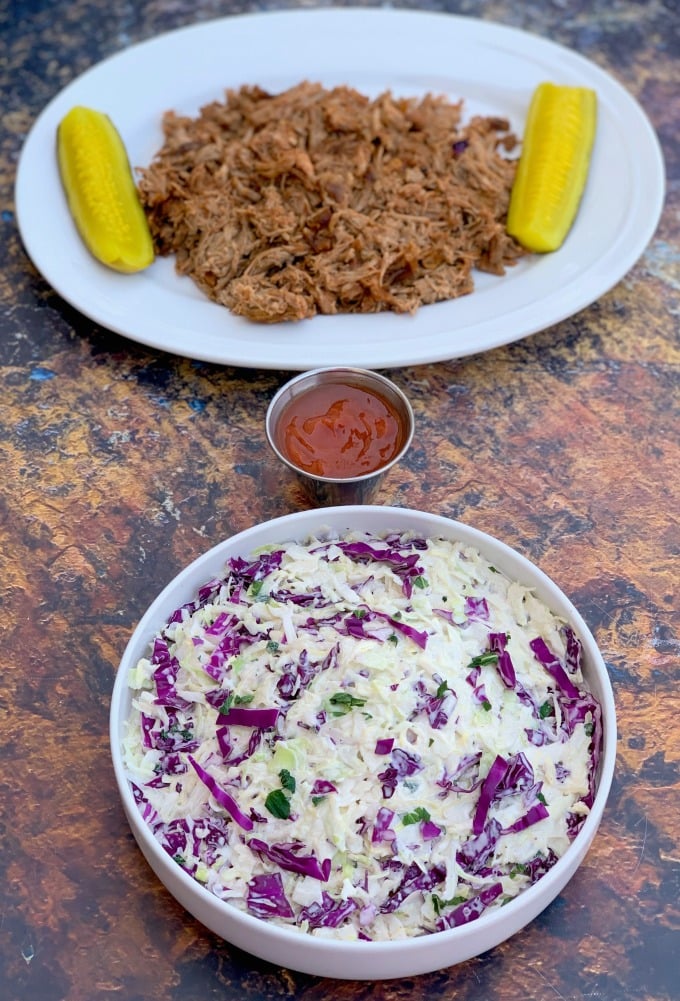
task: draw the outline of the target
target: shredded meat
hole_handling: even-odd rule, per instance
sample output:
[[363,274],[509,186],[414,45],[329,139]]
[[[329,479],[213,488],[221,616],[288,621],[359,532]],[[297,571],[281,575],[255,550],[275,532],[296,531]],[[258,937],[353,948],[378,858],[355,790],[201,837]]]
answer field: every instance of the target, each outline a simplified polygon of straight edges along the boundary
[[395,99],[388,91],[373,100],[346,86],[329,89],[306,81],[275,96],[253,85],[227,91],[224,102],[209,103],[195,119],[168,111],[163,118],[165,142],[151,164],[140,171],[139,188],[158,255],[176,255],[177,272],[189,275],[209,297],[239,315],[260,322],[297,320],[321,313],[396,311],[413,312],[421,305],[465,295],[473,290],[472,268],[500,275],[525,252],[505,231],[505,217],[516,164],[504,154],[516,145],[506,120],[481,116],[462,124],[462,105],[430,94],[421,99]]

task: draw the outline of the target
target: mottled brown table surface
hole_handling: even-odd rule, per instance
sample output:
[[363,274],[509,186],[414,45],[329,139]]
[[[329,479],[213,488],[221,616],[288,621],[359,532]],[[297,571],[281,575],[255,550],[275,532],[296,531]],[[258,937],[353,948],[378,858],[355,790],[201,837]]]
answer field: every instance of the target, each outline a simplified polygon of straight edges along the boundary
[[109,700],[117,664],[134,625],[157,592],[181,567],[222,538],[262,520],[309,506],[304,496],[273,460],[264,437],[263,412],[285,374],[200,363],[143,347],[99,327],[62,300],[35,269],[23,250],[14,215],[14,176],[21,145],[40,110],[64,85],[99,60],[162,31],[257,7],[214,0],[156,0],[140,3],[26,1],[0,4],[2,271],[0,278],[0,598],[1,604],[0,775],[0,996],[8,1001],[283,999],[443,998],[560,1001],[664,1001],[680,997],[679,900],[680,846],[677,590],[679,445],[678,384],[680,305],[680,19],[677,0],[553,0],[525,3],[446,0],[422,6],[506,23],[568,45],[606,69],[639,100],[657,131],[666,161],[668,188],[662,220],[647,250],[614,288],[577,315],[520,342],[470,357],[391,371],[414,402],[418,438],[406,461],[384,481],[378,502],[434,511],[467,522],[500,538],[539,564],[571,597],[597,638],[612,679],[618,711],[618,768],[600,831],[578,874],[540,918],[505,944],[463,965],[403,982],[364,983],[323,980],[266,965],[213,936],[182,910],[156,880],[133,841],[117,797],[107,741]]

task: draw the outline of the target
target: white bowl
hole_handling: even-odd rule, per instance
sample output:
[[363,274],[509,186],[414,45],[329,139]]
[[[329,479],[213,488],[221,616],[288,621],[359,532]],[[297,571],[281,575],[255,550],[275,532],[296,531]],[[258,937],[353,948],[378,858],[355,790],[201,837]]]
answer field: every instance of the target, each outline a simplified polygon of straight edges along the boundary
[[[568,883],[587,853],[599,826],[612,781],[616,748],[616,722],[613,695],[605,664],[591,633],[570,601],[544,573],[505,544],[471,527],[437,515],[400,508],[350,505],[294,513],[260,524],[218,544],[182,571],[157,597],[137,626],[122,657],[113,690],[110,718],[110,737],[114,770],[125,813],[140,848],[156,875],[173,895],[197,920],[228,942],[271,963],[313,975],[353,980],[398,978],[422,974],[456,964],[491,949],[515,934],[546,908]],[[124,769],[121,750],[123,726],[131,711],[131,692],[127,684],[128,672],[148,650],[149,641],[176,608],[193,598],[198,587],[221,572],[228,557],[248,554],[260,546],[305,538],[329,528],[339,531],[368,531],[376,534],[414,529],[419,535],[449,537],[475,547],[506,575],[531,587],[554,612],[568,620],[583,645],[583,675],[602,708],[603,745],[594,804],[584,824],[567,851],[543,877],[504,906],[486,913],[469,924],[405,940],[381,942],[328,940],[269,923],[245,913],[217,898],[178,866],[160,846],[139,813]]]

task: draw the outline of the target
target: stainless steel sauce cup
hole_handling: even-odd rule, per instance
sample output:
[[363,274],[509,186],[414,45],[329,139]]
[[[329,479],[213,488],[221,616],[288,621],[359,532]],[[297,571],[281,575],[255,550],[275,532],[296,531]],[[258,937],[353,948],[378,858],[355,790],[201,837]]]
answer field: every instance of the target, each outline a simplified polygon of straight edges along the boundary
[[[302,373],[284,384],[270,401],[266,416],[266,432],[269,443],[275,455],[299,477],[311,499],[322,505],[366,503],[373,498],[386,472],[404,456],[410,446],[414,431],[414,414],[408,398],[390,379],[367,369],[339,366],[320,368]],[[395,454],[385,463],[373,471],[350,477],[322,476],[311,473],[300,467],[285,453],[281,442],[280,421],[290,403],[313,388],[325,385],[344,385],[348,384],[374,393],[390,404],[401,426],[401,441]]]

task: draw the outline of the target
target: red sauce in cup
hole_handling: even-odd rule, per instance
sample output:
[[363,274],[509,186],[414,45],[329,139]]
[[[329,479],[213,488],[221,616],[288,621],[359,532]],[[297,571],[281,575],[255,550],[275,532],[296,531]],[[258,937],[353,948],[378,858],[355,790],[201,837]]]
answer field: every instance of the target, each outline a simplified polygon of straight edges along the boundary
[[297,467],[315,476],[347,479],[371,473],[386,465],[401,449],[405,441],[406,431],[395,407],[379,393],[348,382],[318,385],[298,395],[284,407],[277,425],[277,447]]

